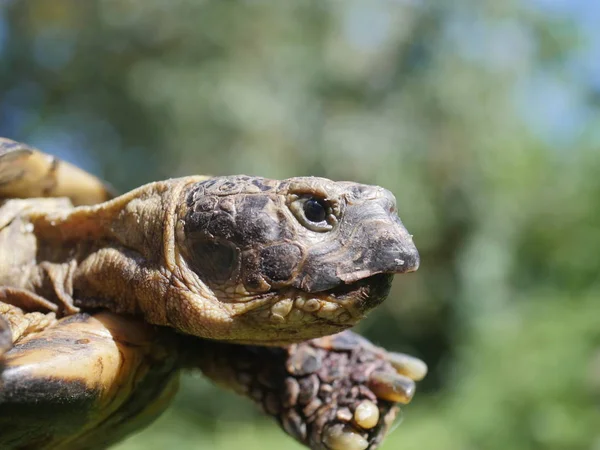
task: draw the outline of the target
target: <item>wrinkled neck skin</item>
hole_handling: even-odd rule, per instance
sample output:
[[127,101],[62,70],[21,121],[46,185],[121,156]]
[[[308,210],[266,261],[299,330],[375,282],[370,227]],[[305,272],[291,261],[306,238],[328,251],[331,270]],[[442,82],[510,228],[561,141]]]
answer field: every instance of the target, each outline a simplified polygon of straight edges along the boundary
[[186,177],[147,185],[103,204],[79,207],[65,206],[64,200],[51,207],[53,199],[46,201],[50,206],[45,208],[33,207],[31,212],[23,212],[11,225],[25,233],[33,251],[28,267],[22,267],[27,276],[11,280],[0,280],[0,284],[6,284],[32,291],[55,303],[57,314],[62,315],[101,308],[116,312],[136,315],[153,324],[172,327],[180,331],[207,338],[226,336],[230,324],[219,311],[220,305],[211,291],[196,277],[191,276],[176,247],[175,231],[178,218],[177,209],[185,195],[187,187],[205,178],[199,177]]

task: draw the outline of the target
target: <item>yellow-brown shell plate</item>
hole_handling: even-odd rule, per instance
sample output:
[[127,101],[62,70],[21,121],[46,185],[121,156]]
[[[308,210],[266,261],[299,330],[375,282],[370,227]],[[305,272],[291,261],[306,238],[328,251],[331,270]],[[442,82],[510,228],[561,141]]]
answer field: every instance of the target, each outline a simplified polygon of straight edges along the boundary
[[78,314],[61,320],[57,325],[17,342],[4,356],[0,370],[0,448],[34,448],[39,449],[104,448],[127,433],[154,419],[167,405],[177,386],[177,350],[174,342],[149,325],[110,313],[100,313],[93,316]]
[[74,205],[93,204],[105,201],[113,197],[112,189],[96,177],[73,165],[25,145],[5,138],[0,138],[0,199],[17,198],[50,197],[69,197]]

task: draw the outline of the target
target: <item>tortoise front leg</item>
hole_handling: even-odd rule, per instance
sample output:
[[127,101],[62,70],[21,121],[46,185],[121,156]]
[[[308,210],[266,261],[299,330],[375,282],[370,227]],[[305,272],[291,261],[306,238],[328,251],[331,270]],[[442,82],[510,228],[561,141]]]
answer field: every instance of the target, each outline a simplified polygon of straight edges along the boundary
[[188,348],[189,367],[198,367],[216,383],[251,398],[261,406],[266,413],[276,418],[285,431],[300,442],[315,450],[361,450],[377,448],[389,430],[399,411],[396,405],[409,403],[415,391],[415,382],[425,377],[427,369],[423,362],[407,355],[387,352],[352,332],[346,331],[336,335],[309,341],[283,348],[236,345],[209,341],[201,341]]
[[85,449],[104,448],[156,418],[167,406],[177,387],[178,375],[175,339],[142,322],[109,313],[99,313],[94,316],[79,314],[62,319],[55,325],[18,341],[4,356],[0,370],[0,449],[24,448],[47,449]]

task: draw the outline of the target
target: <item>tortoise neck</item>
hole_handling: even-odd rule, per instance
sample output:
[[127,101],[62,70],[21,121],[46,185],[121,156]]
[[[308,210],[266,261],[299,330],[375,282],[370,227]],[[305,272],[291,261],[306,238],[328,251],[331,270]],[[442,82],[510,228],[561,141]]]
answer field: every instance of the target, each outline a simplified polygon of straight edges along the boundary
[[35,270],[31,271],[30,287],[39,294],[58,304],[64,314],[101,308],[116,312],[147,316],[145,306],[150,303],[153,310],[158,308],[153,303],[160,304],[156,296],[161,290],[161,283],[169,282],[164,270],[164,231],[169,223],[165,217],[172,213],[165,207],[171,203],[174,191],[168,182],[159,182],[144,186],[113,200],[93,206],[63,207],[52,210],[31,212],[25,219],[31,224],[36,241]]
[[165,314],[161,310],[164,292],[169,279],[165,270],[164,244],[166,232],[171,227],[172,213],[170,206],[173,202],[178,190],[168,183],[159,182],[144,186],[112,201],[96,207],[96,214],[89,215],[100,219],[99,230],[99,238],[94,249],[81,259],[74,274],[73,281],[73,294],[75,305],[84,310],[99,308],[105,308],[118,313],[125,313],[141,316],[153,322],[163,324]]

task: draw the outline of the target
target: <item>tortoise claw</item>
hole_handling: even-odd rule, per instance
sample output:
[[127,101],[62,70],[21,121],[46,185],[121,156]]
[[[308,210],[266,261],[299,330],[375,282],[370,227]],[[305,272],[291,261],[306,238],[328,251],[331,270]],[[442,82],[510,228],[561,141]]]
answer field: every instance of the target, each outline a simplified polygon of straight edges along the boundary
[[327,428],[324,433],[323,442],[330,450],[364,450],[368,448],[369,442],[362,436],[350,427],[340,424],[336,424]]
[[421,360],[415,357],[406,354],[393,352],[387,352],[388,359],[395,369],[401,374],[415,381],[420,381],[425,377],[428,371],[427,365]]
[[412,400],[416,387],[415,382],[411,379],[402,375],[384,372],[376,372],[371,375],[368,383],[369,387],[375,394],[379,398],[398,403],[407,404]]
[[353,418],[354,422],[358,426],[364,429],[371,429],[377,425],[379,421],[380,415],[379,410],[376,404],[369,400],[364,400],[357,406],[354,412]]

